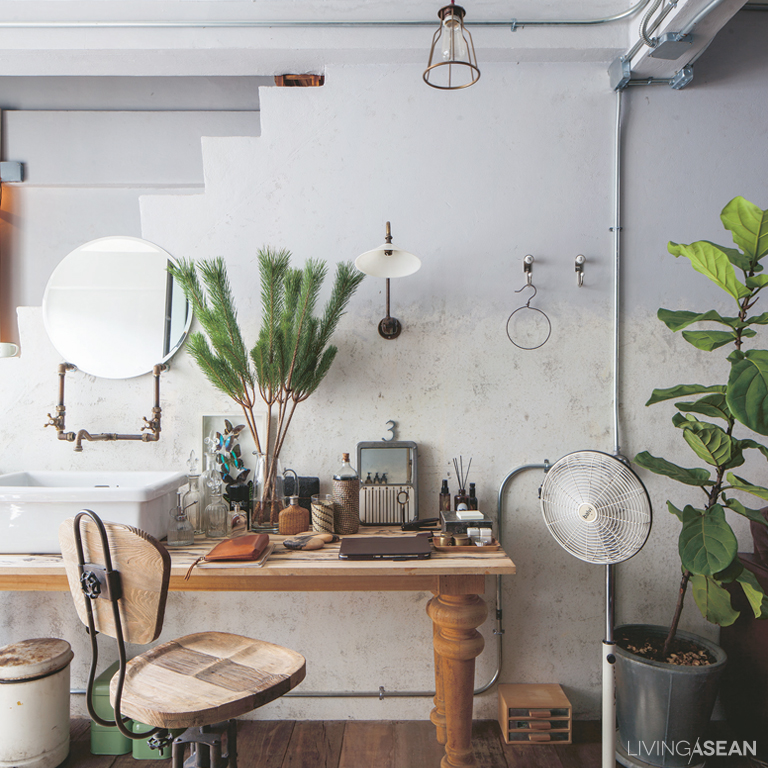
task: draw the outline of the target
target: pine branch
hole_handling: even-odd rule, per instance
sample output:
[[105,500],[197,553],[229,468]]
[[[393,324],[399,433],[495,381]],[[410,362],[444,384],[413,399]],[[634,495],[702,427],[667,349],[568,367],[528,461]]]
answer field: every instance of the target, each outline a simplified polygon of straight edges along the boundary
[[352,262],[340,262],[337,267],[332,294],[326,306],[321,326],[320,343],[321,347],[325,347],[336,328],[340,319],[345,313],[347,305],[364,278],[364,274],[355,268]]
[[[290,252],[265,248],[258,252],[261,288],[262,322],[256,343],[249,351],[244,344],[224,261],[220,258],[198,263],[184,261],[168,267],[183,289],[204,332],[192,334],[188,344],[190,354],[213,385],[241,405],[259,451],[268,452],[272,443],[274,459],[279,455],[298,402],[307,399],[317,388],[327,373],[337,353],[337,348],[328,343],[348,303],[364,276],[349,263],[338,264],[330,299],[326,305],[322,319],[315,318],[314,312],[327,271],[325,262],[309,258],[303,269],[290,269]],[[261,443],[257,434],[253,408],[256,390],[268,407],[266,441]],[[273,407],[278,408],[274,439],[272,424]]]

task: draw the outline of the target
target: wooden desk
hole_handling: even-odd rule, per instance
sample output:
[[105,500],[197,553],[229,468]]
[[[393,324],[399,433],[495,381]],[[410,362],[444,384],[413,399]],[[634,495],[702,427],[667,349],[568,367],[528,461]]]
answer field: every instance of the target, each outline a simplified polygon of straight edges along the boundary
[[[188,580],[183,579],[190,564],[210,549],[215,542],[204,540],[190,548],[171,550],[172,562],[170,591],[429,591],[435,594],[426,607],[433,624],[436,694],[430,718],[436,727],[438,741],[446,746],[441,768],[459,768],[475,765],[471,747],[471,733],[475,659],[483,651],[484,641],[477,629],[486,619],[487,608],[483,598],[486,576],[515,574],[516,566],[503,551],[480,553],[435,553],[427,560],[354,562],[338,560],[338,543],[313,552],[290,552],[281,545],[283,537],[273,536],[278,545],[267,563],[261,568],[246,564],[226,565],[202,564],[195,568]],[[49,555],[0,555],[0,590],[69,591],[61,557]],[[365,528],[358,535],[406,535],[390,528]]]

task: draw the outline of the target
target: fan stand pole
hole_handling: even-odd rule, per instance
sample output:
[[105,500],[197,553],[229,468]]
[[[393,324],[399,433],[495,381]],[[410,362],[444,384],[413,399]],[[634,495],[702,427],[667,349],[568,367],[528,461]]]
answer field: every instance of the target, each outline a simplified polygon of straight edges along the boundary
[[602,644],[602,768],[615,768],[616,760],[616,715],[614,666],[615,662],[614,648],[615,644],[613,631],[614,625],[614,565],[610,564],[606,566],[605,586],[606,600],[606,634]]

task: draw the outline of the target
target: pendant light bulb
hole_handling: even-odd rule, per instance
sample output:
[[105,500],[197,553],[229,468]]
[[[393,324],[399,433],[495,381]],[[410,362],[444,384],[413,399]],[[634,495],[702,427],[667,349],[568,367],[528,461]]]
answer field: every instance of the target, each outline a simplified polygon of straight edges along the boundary
[[477,66],[476,56],[471,35],[464,26],[465,11],[463,7],[455,5],[452,0],[451,4],[439,9],[440,24],[433,37],[427,69],[423,74],[424,81],[432,87],[443,90],[456,90],[472,86],[480,78],[480,71]]
[[443,22],[444,31],[441,36],[442,46],[442,58],[444,62],[455,60],[465,60],[468,56],[467,46],[462,34],[462,27],[460,22],[451,15],[447,15]]

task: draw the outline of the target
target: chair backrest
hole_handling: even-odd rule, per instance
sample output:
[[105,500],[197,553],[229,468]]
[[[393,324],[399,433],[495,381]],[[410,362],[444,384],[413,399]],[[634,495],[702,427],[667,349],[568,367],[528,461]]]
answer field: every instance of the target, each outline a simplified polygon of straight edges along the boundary
[[[146,644],[156,639],[161,633],[170,574],[170,555],[154,538],[142,531],[127,525],[104,522],[113,571],[120,573],[121,595],[118,604],[124,640],[131,643]],[[82,590],[74,526],[75,518],[68,518],[59,527],[59,539],[71,593],[79,617],[84,624],[88,624],[86,601],[91,602],[96,630],[111,637],[117,637],[112,605],[109,599],[90,600]],[[86,514],[79,520],[84,562],[100,566],[107,565],[97,524]]]

